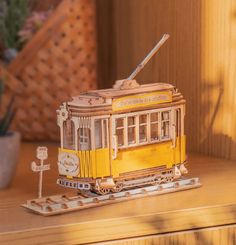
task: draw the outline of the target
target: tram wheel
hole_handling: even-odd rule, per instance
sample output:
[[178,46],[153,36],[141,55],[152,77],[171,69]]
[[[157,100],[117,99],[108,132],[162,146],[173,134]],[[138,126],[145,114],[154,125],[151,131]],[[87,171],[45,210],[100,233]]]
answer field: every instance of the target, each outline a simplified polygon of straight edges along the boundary
[[174,179],[174,177],[172,176],[163,176],[161,179],[161,183],[169,183],[173,181]]
[[159,175],[159,177],[155,177],[152,183],[152,185],[158,185],[162,183],[162,179]]
[[110,189],[102,187],[101,187],[97,190],[96,191],[96,192],[102,195],[105,195],[109,193],[110,191]]
[[174,177],[172,176],[170,176],[166,178],[166,182],[168,183],[173,181],[174,179]]
[[121,191],[123,188],[123,183],[116,183],[115,187],[112,189],[112,192],[116,193]]

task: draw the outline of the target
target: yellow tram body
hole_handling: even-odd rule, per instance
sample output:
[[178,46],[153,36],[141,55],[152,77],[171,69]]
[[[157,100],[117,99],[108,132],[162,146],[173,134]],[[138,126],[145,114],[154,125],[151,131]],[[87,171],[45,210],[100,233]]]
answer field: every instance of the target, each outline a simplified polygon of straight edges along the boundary
[[[140,85],[133,79],[126,88],[122,89],[118,86],[112,89],[96,90],[90,91],[73,98],[71,102],[64,103],[57,112],[58,116],[58,124],[60,128],[61,136],[61,146],[59,150],[59,159],[58,164],[60,176],[58,180],[58,184],[68,187],[79,189],[93,189],[103,194],[109,191],[119,191],[117,184],[122,188],[142,185],[142,179],[146,183],[159,183],[162,181],[169,181],[179,177],[187,171],[184,165],[186,162],[186,141],[184,131],[185,101],[180,93],[171,84],[156,83],[152,84]],[[119,80],[116,84],[120,84]]]
[[[77,155],[80,160],[81,168],[81,174],[77,177],[86,178],[93,178],[93,179],[106,177],[110,175],[117,179],[121,173],[122,174],[129,172],[152,168],[163,165],[166,165],[167,168],[171,168],[177,164],[186,162],[185,143],[186,139],[185,135],[176,139],[177,143],[176,147],[172,150],[171,142],[169,141],[163,143],[153,144],[124,150],[120,150],[118,158],[112,161],[112,165],[110,167],[109,156],[109,148],[87,151],[76,151],[60,148],[59,152],[73,153],[73,154]],[[67,175],[66,177],[69,179],[73,179],[73,176]],[[88,158],[90,159],[88,164]]]

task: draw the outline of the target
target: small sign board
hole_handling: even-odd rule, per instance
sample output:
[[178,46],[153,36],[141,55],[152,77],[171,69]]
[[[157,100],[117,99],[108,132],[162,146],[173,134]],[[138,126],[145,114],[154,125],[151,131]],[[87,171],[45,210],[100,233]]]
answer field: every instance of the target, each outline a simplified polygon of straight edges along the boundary
[[36,150],[37,154],[37,158],[40,160],[46,160],[48,157],[48,151],[47,147],[43,146],[39,146],[38,148],[37,146],[37,152]]
[[116,99],[113,100],[112,109],[113,111],[117,111],[130,109],[142,107],[155,105],[156,104],[167,103],[172,101],[172,95],[171,91],[157,91],[159,92],[155,92],[149,93],[136,95],[126,96]]
[[42,165],[37,165],[34,161],[33,163],[32,161],[31,166],[32,171],[37,172],[43,171],[50,170],[50,164]]

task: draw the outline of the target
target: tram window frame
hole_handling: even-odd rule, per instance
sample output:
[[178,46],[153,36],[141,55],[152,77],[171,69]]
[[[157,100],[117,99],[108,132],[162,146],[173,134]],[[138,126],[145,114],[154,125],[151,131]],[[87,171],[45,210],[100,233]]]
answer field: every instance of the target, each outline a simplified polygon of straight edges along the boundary
[[[145,145],[158,142],[162,142],[167,141],[171,139],[171,131],[170,127],[171,123],[171,111],[169,107],[168,109],[164,110],[163,109],[146,111],[136,113],[130,113],[125,115],[123,114],[115,117],[114,120],[115,127],[113,131],[118,138],[119,143],[119,136],[116,131],[122,131],[123,143],[117,145],[119,149],[128,148],[134,146]],[[134,128],[135,135],[134,136],[134,142],[129,142],[129,128]],[[168,124],[168,135],[166,136],[163,135],[163,130],[162,128],[165,123]],[[142,140],[141,135],[141,127],[145,128],[144,140]],[[157,134],[155,138],[152,138],[152,129],[154,126]],[[133,124],[129,124],[129,118],[133,118],[131,117],[135,118]],[[123,120],[123,124],[119,124],[119,128],[117,125],[118,120]],[[145,122],[140,120],[142,116],[146,117]],[[153,115],[156,115],[156,119],[153,118]]]
[[[139,130],[138,132],[139,136],[138,134],[138,140],[139,144],[143,144],[148,142],[148,119],[149,115],[147,113],[138,115],[137,114],[138,118],[138,126]],[[139,119],[144,116],[146,118],[144,122],[141,120]],[[146,129],[143,131],[145,131],[143,135],[142,132],[141,128],[142,128]],[[143,136],[144,134],[144,138],[141,138],[141,136]]]
[[94,120],[94,124],[95,142],[95,149],[107,148],[109,143],[108,136],[108,119],[106,118],[95,118]]
[[[162,111],[161,114],[161,140],[165,140],[170,139],[170,132],[171,134],[170,129],[170,111]],[[165,134],[165,130],[167,129],[168,134],[166,136]],[[168,115],[168,117],[167,118],[163,115]],[[168,126],[165,126],[166,125]]]
[[[126,146],[125,145],[125,118],[124,116],[122,117],[116,118],[115,121],[115,133],[117,137],[117,143],[119,148],[122,147]],[[117,122],[118,120],[122,120],[122,123],[120,127],[120,124],[118,128],[117,126]],[[116,133],[119,131],[123,132],[120,134]],[[120,141],[121,138],[121,143],[119,143]]]
[[99,149],[102,148],[102,128],[101,119],[95,119],[94,122],[95,138],[95,149]]
[[[67,119],[67,120],[63,122],[63,148],[71,150],[75,150],[75,125],[73,120],[69,119]],[[69,124],[70,122],[70,126]]]
[[82,127],[80,129],[79,127],[77,131],[78,145],[78,149],[79,151],[84,150],[91,150],[91,132],[90,128]]
[[[135,145],[137,142],[137,136],[136,138],[137,132],[137,118],[134,114],[133,116],[127,116],[127,140],[128,145]],[[131,122],[130,119],[133,118],[133,119]]]
[[[150,124],[149,122],[150,128],[150,142],[158,142],[160,139],[159,124],[160,126],[160,112],[156,111],[155,112],[151,112],[149,115],[150,119]],[[156,118],[152,118],[152,116],[153,116],[155,115],[158,117]],[[151,134],[154,133],[154,136]]]

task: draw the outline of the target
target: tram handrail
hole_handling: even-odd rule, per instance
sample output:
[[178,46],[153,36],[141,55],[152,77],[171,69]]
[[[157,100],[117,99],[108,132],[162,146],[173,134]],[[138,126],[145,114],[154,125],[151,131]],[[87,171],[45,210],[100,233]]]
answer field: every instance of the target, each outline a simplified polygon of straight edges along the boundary
[[118,149],[118,139],[117,135],[113,135],[113,141],[114,143],[113,147],[114,145],[113,150],[114,150],[113,153],[112,158],[114,161],[117,157]]

